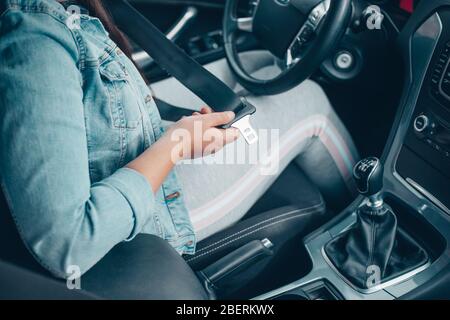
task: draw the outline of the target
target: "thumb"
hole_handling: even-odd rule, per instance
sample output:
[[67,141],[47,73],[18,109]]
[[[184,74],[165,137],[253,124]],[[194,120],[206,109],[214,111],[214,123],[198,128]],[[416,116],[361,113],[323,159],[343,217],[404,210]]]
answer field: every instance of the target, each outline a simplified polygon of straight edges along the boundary
[[214,127],[226,124],[233,120],[235,116],[234,112],[230,111],[225,111],[227,112],[218,112],[214,113],[206,114],[204,116],[205,123],[207,126]]

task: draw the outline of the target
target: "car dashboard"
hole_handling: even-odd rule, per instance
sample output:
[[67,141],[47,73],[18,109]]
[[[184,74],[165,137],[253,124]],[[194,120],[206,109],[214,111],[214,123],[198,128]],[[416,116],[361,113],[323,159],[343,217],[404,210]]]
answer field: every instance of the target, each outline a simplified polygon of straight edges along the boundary
[[[343,299],[420,299],[448,297],[450,265],[450,169],[449,138],[450,126],[450,107],[448,90],[450,73],[450,12],[448,8],[450,1],[444,0],[423,1],[411,10],[411,15],[401,31],[398,42],[405,66],[405,82],[402,96],[395,120],[381,160],[385,163],[383,193],[388,204],[397,212],[400,228],[413,235],[427,250],[430,260],[425,264],[400,276],[385,282],[370,290],[364,290],[355,286],[338,271],[329,260],[324,247],[332,240],[353,226],[356,220],[355,209],[362,205],[363,199],[358,198],[338,216],[306,238],[304,243],[313,262],[313,270],[305,277],[288,285],[258,297],[256,299],[271,299],[288,294],[300,294],[309,286],[319,280],[327,283],[327,287],[340,293]],[[385,5],[388,1],[379,1]]]

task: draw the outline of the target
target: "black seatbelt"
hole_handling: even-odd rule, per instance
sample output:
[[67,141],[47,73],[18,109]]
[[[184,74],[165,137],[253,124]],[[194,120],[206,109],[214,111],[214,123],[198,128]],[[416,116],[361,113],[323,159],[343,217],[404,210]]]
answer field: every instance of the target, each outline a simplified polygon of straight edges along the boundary
[[242,98],[238,96],[227,86],[188,55],[171,41],[156,27],[138,11],[134,8],[125,0],[104,0],[119,28],[135,41],[139,46],[149,54],[159,66],[175,78],[217,112],[228,111],[234,111],[236,115],[234,121],[222,127],[224,128],[235,127],[241,131],[241,133],[249,144],[256,142],[257,138],[257,134],[251,126],[249,122],[250,115],[256,112],[255,107]]
[[184,116],[188,116],[192,115],[193,111],[194,110],[184,108],[177,106],[175,106],[167,102],[156,97],[155,96],[154,100],[157,106],[163,120],[174,122],[178,121],[180,119]]

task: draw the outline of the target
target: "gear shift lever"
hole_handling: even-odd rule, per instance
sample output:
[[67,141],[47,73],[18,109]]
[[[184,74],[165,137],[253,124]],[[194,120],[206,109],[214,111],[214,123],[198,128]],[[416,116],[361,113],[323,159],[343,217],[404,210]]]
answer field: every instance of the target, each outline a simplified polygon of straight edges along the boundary
[[427,263],[429,258],[427,252],[411,237],[402,230],[397,230],[397,218],[390,206],[384,202],[382,195],[383,181],[383,166],[379,158],[371,157],[362,160],[354,166],[353,174],[359,193],[366,198],[362,205],[356,210],[357,221],[351,228],[332,239],[325,247],[326,255],[342,276],[361,289],[370,289],[383,282]]
[[[391,208],[384,202],[381,193],[383,185],[383,166],[379,158],[371,157],[362,160],[355,165],[353,173],[358,190],[366,199],[365,203],[357,209],[357,222],[349,231],[327,245],[326,250],[329,258],[342,274],[359,287],[367,288],[381,281],[386,271],[391,254],[395,244],[397,228],[397,219]],[[370,277],[378,273],[378,279]]]

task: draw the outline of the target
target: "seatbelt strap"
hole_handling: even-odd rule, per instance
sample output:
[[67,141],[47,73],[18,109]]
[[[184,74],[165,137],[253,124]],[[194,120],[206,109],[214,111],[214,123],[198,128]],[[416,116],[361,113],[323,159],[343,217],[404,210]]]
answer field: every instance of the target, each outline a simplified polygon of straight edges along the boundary
[[180,119],[185,116],[191,116],[193,112],[193,110],[175,106],[167,102],[156,97],[155,96],[154,100],[157,106],[163,120],[174,122],[178,121]]
[[226,128],[233,127],[238,128],[249,145],[256,142],[258,138],[256,132],[251,126],[249,121],[250,117],[257,109],[244,98],[240,97],[232,91],[229,87],[198,63],[170,40],[156,27],[145,17],[125,0],[104,0],[119,28],[135,41],[142,49],[146,51],[159,66],[175,78],[217,112],[230,111],[235,112],[236,116],[234,120],[230,123],[221,127]]

